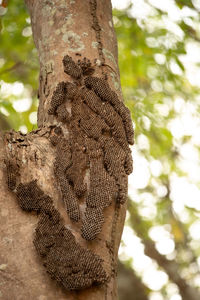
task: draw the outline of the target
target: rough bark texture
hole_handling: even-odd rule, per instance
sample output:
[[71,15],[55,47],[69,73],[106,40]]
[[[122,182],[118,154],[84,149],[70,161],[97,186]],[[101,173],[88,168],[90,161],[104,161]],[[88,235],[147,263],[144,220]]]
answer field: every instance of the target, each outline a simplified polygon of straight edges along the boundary
[[113,27],[110,1],[104,0],[67,0],[58,0],[39,1],[27,0],[27,5],[31,16],[34,40],[39,53],[40,71],[38,122],[39,129],[26,135],[14,132],[6,133],[0,140],[0,176],[1,184],[0,211],[1,241],[0,264],[0,295],[4,300],[17,299],[36,299],[40,300],[67,299],[117,299],[116,290],[116,274],[117,254],[125,217],[127,188],[127,176],[133,170],[129,145],[133,143],[133,134],[130,115],[127,109],[122,103],[117,62],[117,45]]

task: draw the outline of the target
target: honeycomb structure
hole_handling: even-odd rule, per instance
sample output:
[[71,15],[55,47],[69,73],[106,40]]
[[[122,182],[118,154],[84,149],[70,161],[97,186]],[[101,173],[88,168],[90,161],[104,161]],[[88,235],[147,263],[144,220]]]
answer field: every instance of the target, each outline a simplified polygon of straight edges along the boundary
[[7,182],[8,188],[12,191],[14,191],[16,187],[17,183],[17,178],[19,175],[19,171],[17,166],[13,162],[9,160],[6,160],[4,161],[6,166],[7,172],[6,171],[7,178]]
[[[86,240],[94,240],[101,232],[104,221],[104,211],[113,201],[117,202],[118,206],[123,205],[127,196],[127,175],[132,172],[132,159],[129,144],[133,144],[133,129],[129,111],[119,99],[116,93],[112,91],[106,79],[93,76],[94,70],[90,61],[85,58],[76,62],[67,54],[63,59],[64,72],[71,76],[73,82],[60,82],[53,93],[50,103],[49,114],[55,116],[62,125],[52,127],[50,141],[55,150],[54,172],[61,191],[61,195],[71,222],[79,222],[82,237]],[[104,283],[109,279],[103,267],[103,261],[99,256],[79,245],[71,231],[66,228],[59,212],[55,209],[52,198],[44,193],[35,180],[28,183],[20,183],[20,169],[13,161],[6,160],[8,188],[16,193],[20,207],[27,212],[36,212],[39,216],[39,221],[35,232],[34,245],[49,275],[68,290],[77,290]],[[93,14],[93,27],[100,41],[100,32],[96,16],[96,0],[90,0],[91,9]],[[85,200],[85,210],[82,217],[80,210],[80,204]],[[101,61],[104,61],[101,50],[101,46],[99,43],[98,50],[101,55]]]
[[72,77],[72,78],[77,79],[81,78],[82,74],[82,70],[79,66],[79,65],[75,63],[69,55],[65,55],[67,56],[64,56],[63,60],[64,72]]
[[48,109],[48,113],[53,115],[54,114],[56,113],[57,107],[59,107],[65,100],[66,85],[67,86],[65,82],[59,82],[57,86],[55,92],[54,90],[53,95],[51,101],[51,106],[49,110]]
[[117,188],[116,183],[114,177],[111,177],[106,171],[104,167],[103,152],[100,143],[92,139],[88,139],[87,146],[87,152],[89,157],[90,167],[90,188],[88,194],[86,198],[86,202],[87,208],[86,207],[85,217],[81,229],[83,238],[87,240],[93,240],[101,231],[104,220],[103,214],[103,210],[110,205],[113,199],[116,198],[117,192]]
[[[97,255],[93,253],[89,250],[82,247],[78,244],[70,230],[65,227],[59,212],[55,209],[52,199],[42,191],[38,185],[36,179],[30,182],[25,184],[20,183],[16,188],[16,194],[18,202],[22,210],[29,212],[35,211],[39,216],[39,221],[36,228],[33,242],[37,252],[41,258],[48,274],[54,279],[61,284],[68,290],[78,290],[89,287],[93,285],[98,285],[106,282],[107,276],[102,266],[102,259]],[[7,173],[9,178],[12,171],[7,162]]]
[[[117,203],[122,204],[126,201],[127,193],[127,175],[132,172],[132,158],[129,144],[133,144],[133,129],[129,110],[125,106],[119,99],[116,93],[112,91],[107,81],[103,78],[99,78],[88,74],[87,70],[92,68],[90,61],[85,58],[75,63],[69,56],[65,56],[63,63],[65,72],[73,68],[77,73],[77,66],[81,69],[82,75],[77,76],[71,75],[73,83],[65,82],[66,88],[62,90],[63,94],[62,99],[70,99],[71,103],[71,111],[69,127],[70,136],[67,142],[71,152],[71,166],[65,167],[63,163],[65,153],[58,148],[56,162],[56,169],[55,173],[63,194],[63,199],[66,204],[68,214],[73,221],[80,221],[79,204],[80,197],[85,196],[86,202],[86,208],[81,229],[82,237],[87,240],[93,240],[101,231],[104,221],[103,210],[110,205],[113,199],[116,199]],[[65,109],[62,103],[55,111],[55,116],[59,118],[58,111],[61,116],[63,106],[63,116]],[[86,170],[89,170],[90,178],[90,182],[88,188],[84,182]],[[71,93],[71,89],[67,88],[71,84],[75,92]],[[83,78],[81,85],[79,80],[80,76]],[[60,163],[63,167],[58,167]],[[71,70],[68,75],[72,74]]]
[[92,65],[91,61],[85,57],[84,56],[83,60],[78,60],[77,64],[79,65],[82,70],[82,74],[85,76],[92,75],[94,72],[95,71],[93,66]]
[[110,89],[110,87],[108,83],[105,79],[96,77],[89,76],[85,78],[85,84],[87,88],[92,89],[93,89],[96,94],[103,100],[101,101],[106,101],[110,103],[121,118],[124,124],[124,128],[126,133],[128,143],[132,145],[133,145],[134,141],[134,135],[130,112],[126,106],[119,99],[116,93]]

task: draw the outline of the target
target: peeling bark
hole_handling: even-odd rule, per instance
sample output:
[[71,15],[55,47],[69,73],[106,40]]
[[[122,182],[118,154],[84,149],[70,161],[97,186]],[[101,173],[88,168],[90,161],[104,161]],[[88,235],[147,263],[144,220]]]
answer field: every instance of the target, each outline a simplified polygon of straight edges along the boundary
[[[128,145],[133,143],[133,134],[129,112],[122,102],[121,91],[117,89],[113,78],[119,82],[119,72],[117,66],[117,45],[113,27],[111,5],[108,0],[72,1],[56,0],[40,1],[26,0],[31,17],[34,40],[39,53],[40,71],[38,122],[39,129],[26,135],[11,131],[0,137],[0,168],[1,190],[0,205],[1,247],[0,262],[4,267],[0,269],[2,280],[0,289],[4,299],[49,299],[95,300],[102,299],[117,299],[116,276],[117,254],[125,217],[127,188],[127,176],[132,171],[130,151]],[[45,268],[55,281],[47,274]]]

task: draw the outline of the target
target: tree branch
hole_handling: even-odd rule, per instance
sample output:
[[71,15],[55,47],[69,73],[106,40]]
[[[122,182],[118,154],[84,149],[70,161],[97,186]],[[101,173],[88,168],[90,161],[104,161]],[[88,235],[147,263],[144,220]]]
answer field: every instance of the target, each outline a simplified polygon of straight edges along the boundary
[[21,64],[22,66],[22,62],[18,62],[16,63],[11,67],[4,70],[0,72],[0,75],[2,75],[9,72],[15,70],[13,69],[17,69]]
[[198,290],[188,284],[184,278],[180,274],[180,267],[178,263],[174,260],[168,260],[165,256],[160,254],[157,250],[153,241],[149,238],[148,233],[148,227],[142,219],[138,212],[136,207],[132,201],[130,201],[129,204],[130,222],[133,228],[136,233],[141,239],[145,247],[145,254],[155,260],[161,268],[163,268],[168,275],[171,281],[173,281],[178,287],[183,300],[200,300],[200,295]]
[[133,300],[133,294],[134,296],[134,300],[148,300],[148,295],[147,297],[148,292],[148,288],[143,284],[141,280],[136,274],[133,269],[130,268],[120,261],[118,261],[118,279],[119,299],[122,300]]

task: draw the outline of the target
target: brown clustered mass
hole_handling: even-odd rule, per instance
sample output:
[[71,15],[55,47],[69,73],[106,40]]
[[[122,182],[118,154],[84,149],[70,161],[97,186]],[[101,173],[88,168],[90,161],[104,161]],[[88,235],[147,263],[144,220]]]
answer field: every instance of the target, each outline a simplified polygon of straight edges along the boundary
[[17,183],[17,179],[19,176],[19,171],[15,164],[12,162],[8,160],[5,160],[5,162],[7,173],[6,171],[7,177],[7,182],[8,188],[12,191],[14,191],[16,187]]
[[52,144],[57,147],[56,148],[56,159],[54,163],[54,171],[62,192],[62,197],[64,204],[65,202],[67,212],[71,220],[78,222],[80,218],[80,214],[78,202],[73,186],[70,183],[66,176],[66,172],[72,167],[72,155],[71,148],[68,142],[65,138],[61,138],[60,133],[59,135],[55,135],[51,140]]
[[88,139],[87,146],[87,152],[89,157],[90,167],[90,188],[88,194],[86,198],[86,208],[85,217],[81,229],[82,233],[82,237],[88,240],[93,240],[101,231],[104,220],[103,213],[104,209],[111,204],[112,200],[116,198],[117,194],[117,187],[114,178],[109,175],[106,171],[104,167],[104,163],[102,147],[98,142],[93,139]]
[[74,62],[70,56],[66,55],[67,56],[64,56],[63,60],[64,72],[69,75],[73,78],[75,79],[79,79],[82,75],[82,71],[80,67]]
[[77,65],[78,63],[78,65],[82,70],[82,74],[85,76],[92,75],[94,72],[94,67],[92,65],[91,61],[85,57],[84,56],[83,60],[78,60]]
[[65,82],[61,82],[57,85],[56,89],[53,94],[51,101],[51,107],[48,111],[49,114],[53,114],[52,115],[56,113],[57,108],[65,101],[66,87],[67,86]]
[[96,77],[92,77],[90,76],[85,78],[85,84],[87,88],[94,90],[94,91],[102,100],[103,101],[108,102],[110,103],[121,118],[124,124],[124,128],[126,133],[127,140],[129,144],[133,145],[134,141],[134,136],[132,123],[131,119],[130,112],[126,106],[120,101],[116,93],[110,89],[108,82],[104,79]]
[[[56,152],[54,167],[55,176],[60,187],[62,198],[71,221],[79,222],[81,218],[79,202],[85,199],[86,207],[81,226],[82,237],[87,240],[93,240],[101,232],[104,221],[104,210],[115,200],[121,205],[126,201],[127,191],[127,175],[132,172],[132,159],[129,144],[133,144],[133,130],[129,111],[118,98],[116,93],[111,90],[106,80],[92,76],[94,70],[89,60],[85,59],[76,63],[68,55],[63,58],[64,71],[73,78],[73,82],[60,82],[53,94],[48,113],[55,116],[62,124],[67,124],[68,133],[66,137],[60,127],[54,127],[50,140]],[[87,288],[92,285],[105,283],[108,279],[103,267],[101,258],[78,244],[73,235],[65,226],[60,214],[54,207],[52,199],[41,190],[35,180],[25,184],[18,183],[20,176],[18,167],[10,161],[6,161],[8,188],[16,193],[20,207],[27,212],[35,211],[39,216],[39,221],[35,232],[34,243],[35,247],[51,277],[63,285],[68,290]],[[94,25],[96,20],[94,14]]]
[[[57,147],[57,156],[55,166],[55,173],[61,188],[68,214],[73,221],[79,221],[80,215],[78,208],[80,197],[85,195],[86,199],[86,208],[81,230],[83,238],[90,240],[94,239],[101,231],[104,220],[103,211],[106,207],[110,205],[113,199],[122,204],[126,201],[127,191],[127,175],[132,172],[132,158],[129,144],[133,144],[133,129],[129,110],[125,106],[119,99],[116,93],[111,90],[109,84],[105,79],[92,76],[88,76],[87,68],[92,69],[91,62],[84,57],[83,61],[79,60],[77,64],[70,58],[65,56],[63,61],[65,73],[68,69],[68,75],[78,80],[72,83],[66,82],[62,97],[59,92],[59,98],[71,100],[71,115],[66,117],[70,119],[69,128],[69,139],[64,143],[68,143],[65,150],[70,147],[71,156],[67,155],[69,165],[65,166],[65,153],[61,150],[59,145],[62,144],[62,135]],[[53,94],[50,111],[54,110],[55,114],[59,119],[58,109],[64,106],[65,100],[58,107],[56,103],[58,102]],[[75,71],[80,69],[82,73],[82,86],[80,83],[79,76],[72,76],[70,71],[73,66]],[[90,180],[88,191],[84,179],[87,168],[89,170]],[[73,88],[67,88],[70,84]]]
[[[34,239],[34,244],[37,252],[41,258],[46,269],[51,278],[62,284],[67,290],[77,290],[104,283],[107,279],[107,276],[102,266],[102,259],[87,249],[85,249],[78,244],[70,230],[66,228],[60,214],[54,207],[53,200],[40,189],[35,180],[23,185],[22,183],[15,185],[17,198],[19,204],[22,210],[29,212],[35,211],[39,216],[39,221],[36,228]],[[18,175],[17,167],[9,161],[6,162],[7,170],[7,175],[8,179],[15,176],[15,183]],[[15,186],[12,184],[11,189]]]
[[[110,103],[102,101],[95,93],[93,90],[89,90],[85,88],[83,88],[82,93],[84,101],[92,111],[96,113],[98,116],[102,118],[109,127],[111,132],[111,134],[118,144],[119,144],[126,154],[126,158],[125,165],[126,174],[128,175],[132,173],[132,158],[130,149],[128,144],[124,127],[123,121],[119,115]],[[133,132],[132,130],[132,135],[131,139],[133,139]]]

